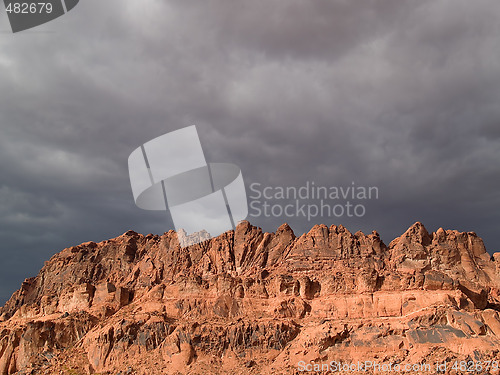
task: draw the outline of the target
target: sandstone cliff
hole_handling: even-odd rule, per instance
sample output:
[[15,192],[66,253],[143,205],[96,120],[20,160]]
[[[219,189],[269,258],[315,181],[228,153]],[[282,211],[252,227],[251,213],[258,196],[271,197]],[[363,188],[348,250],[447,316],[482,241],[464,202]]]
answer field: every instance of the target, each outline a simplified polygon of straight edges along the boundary
[[[365,361],[383,364],[432,364],[432,374],[436,362],[472,361],[477,364],[500,359],[500,253],[490,256],[476,233],[440,229],[430,234],[421,223],[416,223],[386,246],[377,234],[351,233],[342,226],[317,225],[298,238],[285,223],[274,233],[266,233],[244,221],[234,230],[200,244],[181,249],[175,232],[146,236],[130,231],[116,238],[99,243],[90,242],[66,249],[50,258],[36,277],[27,279],[0,311],[0,375],[19,374],[286,374],[301,373],[299,365]],[[498,373],[497,367],[491,365],[486,373]]]

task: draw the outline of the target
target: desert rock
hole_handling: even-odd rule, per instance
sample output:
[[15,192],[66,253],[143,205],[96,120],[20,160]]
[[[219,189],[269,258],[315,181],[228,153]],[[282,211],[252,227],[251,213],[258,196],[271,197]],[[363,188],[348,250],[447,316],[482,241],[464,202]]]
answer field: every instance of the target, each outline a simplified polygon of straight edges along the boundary
[[316,225],[309,232],[297,237],[286,223],[274,233],[266,233],[244,221],[234,230],[191,246],[181,247],[176,232],[145,236],[132,231],[101,243],[89,242],[63,250],[48,261],[36,277],[26,279],[0,311],[0,375],[21,374],[234,374],[296,374],[300,364],[351,363],[358,361],[400,364],[500,360],[500,256],[488,254],[481,239],[475,233],[440,229],[432,234],[419,222],[386,246],[377,233],[350,232],[343,226]]

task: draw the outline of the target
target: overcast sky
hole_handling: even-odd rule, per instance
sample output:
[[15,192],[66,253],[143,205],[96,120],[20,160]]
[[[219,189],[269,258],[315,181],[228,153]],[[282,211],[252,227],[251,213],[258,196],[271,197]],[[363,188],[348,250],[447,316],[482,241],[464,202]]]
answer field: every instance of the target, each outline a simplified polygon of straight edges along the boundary
[[165,213],[140,210],[134,204],[126,164],[129,154],[142,143],[176,129],[196,123],[208,162],[232,162],[241,168],[247,189],[254,182],[267,186],[301,186],[309,180],[323,186],[377,185],[380,198],[363,202],[367,211],[363,217],[283,218],[251,217],[250,222],[272,232],[286,220],[299,235],[317,223],[344,224],[351,232],[377,230],[387,244],[416,221],[422,221],[431,232],[442,228],[476,232],[484,239],[490,253],[500,250],[500,103],[500,8],[498,0],[347,1],[326,0],[224,1],[84,0],[65,16],[34,29],[12,35],[4,10],[0,15],[0,303],[6,300],[25,278],[36,275],[44,262],[61,249],[87,241],[102,241],[132,229],[144,233],[162,233],[173,227]]

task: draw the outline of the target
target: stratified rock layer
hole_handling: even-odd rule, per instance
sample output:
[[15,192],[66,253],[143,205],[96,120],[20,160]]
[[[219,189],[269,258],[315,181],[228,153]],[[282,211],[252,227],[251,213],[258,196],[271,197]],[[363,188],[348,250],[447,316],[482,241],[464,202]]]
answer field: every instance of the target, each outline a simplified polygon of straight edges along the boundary
[[[266,233],[244,221],[235,230],[193,246],[181,249],[175,232],[171,231],[161,236],[143,235],[130,231],[116,238],[99,243],[90,242],[66,249],[51,258],[36,277],[27,279],[1,310],[0,337],[0,375],[19,374],[292,374],[317,364],[371,362],[381,365],[431,364],[431,374],[436,372],[435,363],[448,362],[447,374],[456,361],[471,361],[485,365],[490,361],[500,361],[500,254],[489,255],[476,233],[445,230],[429,233],[421,223],[416,223],[387,247],[376,232],[352,234],[342,226],[317,225],[298,239],[285,223],[274,233]],[[498,373],[498,363],[491,362],[487,373]]]

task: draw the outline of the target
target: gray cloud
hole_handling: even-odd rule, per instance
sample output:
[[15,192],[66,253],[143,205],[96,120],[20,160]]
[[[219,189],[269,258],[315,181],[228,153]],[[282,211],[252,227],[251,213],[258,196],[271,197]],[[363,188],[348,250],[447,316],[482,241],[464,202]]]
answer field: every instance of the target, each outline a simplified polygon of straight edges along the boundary
[[[239,164],[247,184],[258,182],[275,186],[299,186],[310,180],[326,185],[360,184],[379,187],[381,198],[366,203],[367,215],[362,218],[318,218],[317,222],[344,224],[352,231],[377,229],[387,242],[419,219],[432,231],[440,227],[475,231],[484,238],[490,253],[500,249],[496,226],[500,204],[500,116],[498,103],[500,98],[500,10],[495,1],[384,1],[359,3],[342,1],[238,1],[229,3],[215,0],[202,3],[110,0],[105,2],[86,0],[62,18],[22,34],[0,34],[0,237],[3,260],[0,275],[0,301],[9,297],[23,278],[33,275],[53,253],[80,242],[110,238],[131,228],[144,233],[162,233],[172,226],[164,213],[143,211],[134,206],[128,179],[127,157],[139,144],[180,127],[197,124],[208,161]],[[252,218],[253,223],[273,231],[285,218]],[[317,223],[298,218],[286,219],[299,234]]]

